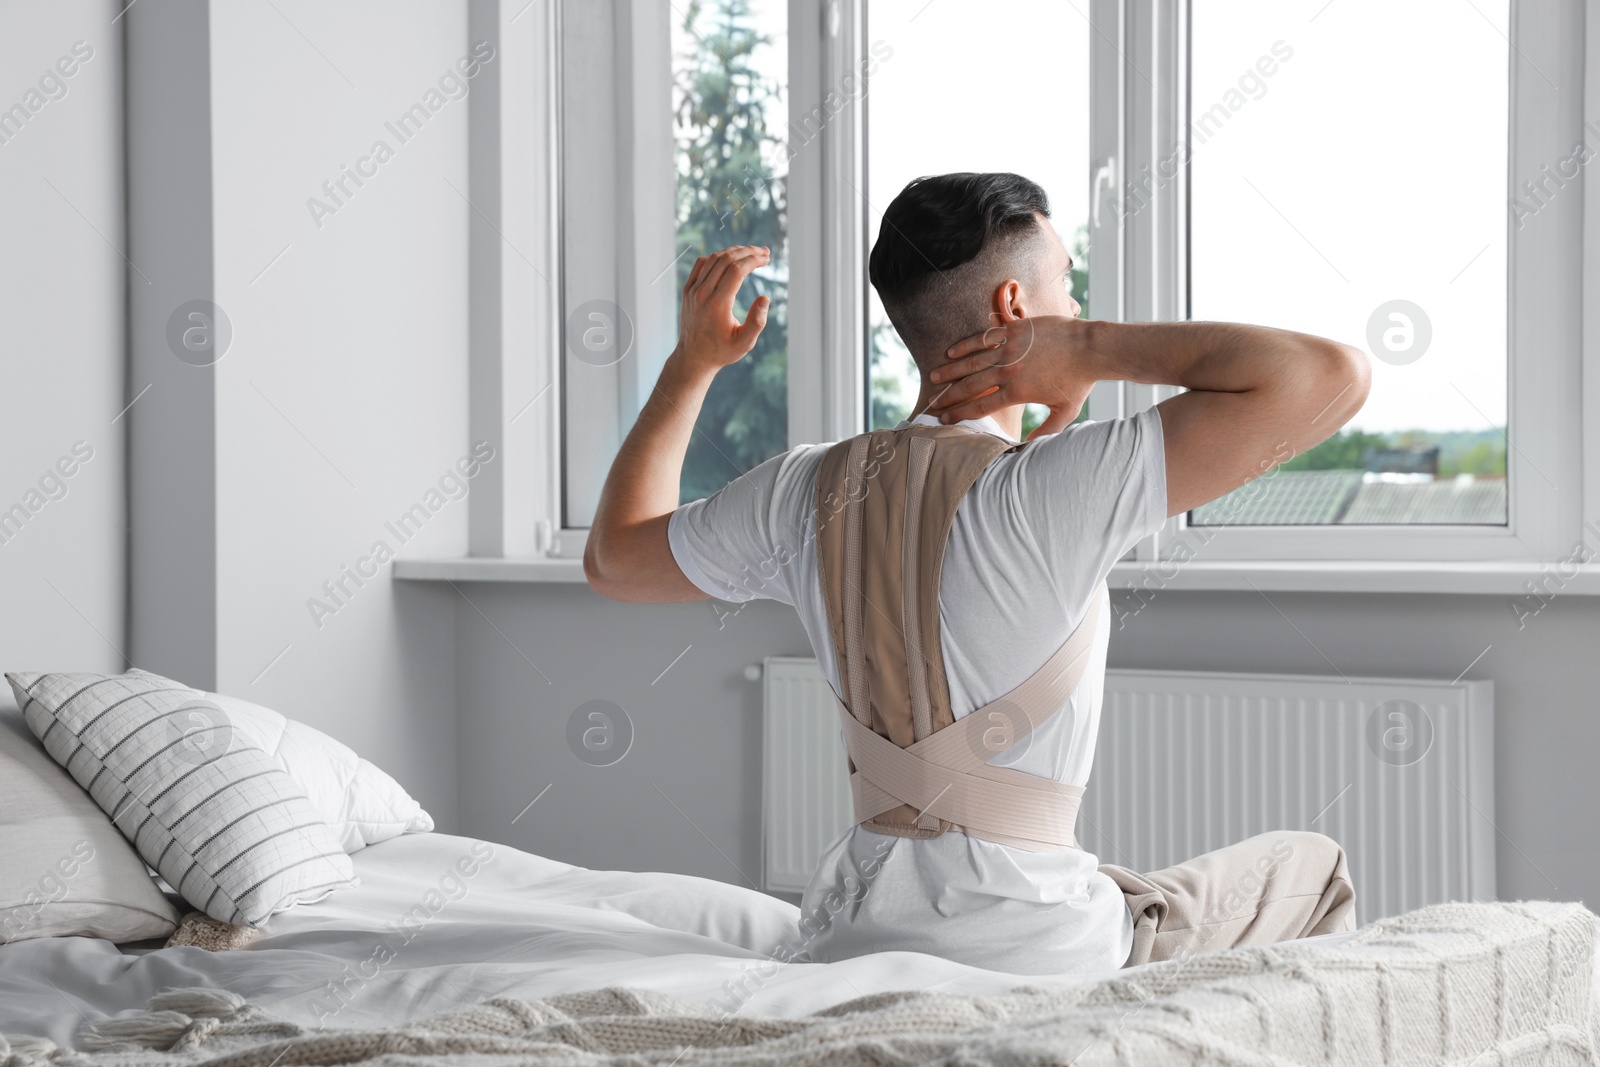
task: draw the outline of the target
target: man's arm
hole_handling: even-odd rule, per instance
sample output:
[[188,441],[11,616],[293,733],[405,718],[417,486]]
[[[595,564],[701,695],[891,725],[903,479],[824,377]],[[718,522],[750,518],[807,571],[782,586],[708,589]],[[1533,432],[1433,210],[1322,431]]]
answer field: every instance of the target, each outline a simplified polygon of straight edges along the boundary
[[1177,514],[1216,499],[1331,436],[1362,407],[1370,385],[1370,360],[1358,349],[1314,336],[1264,327],[1219,323],[1126,324],[1043,316],[1016,320],[957,343],[948,351],[952,361],[931,374],[935,384],[949,384],[933,408],[946,422],[978,417],[1006,406],[1030,402],[1051,405],[1051,415],[1034,433],[1054,433],[1075,419],[1081,398],[1094,381],[1119,380],[1182,386],[1188,391],[1158,404],[1165,442],[1168,514]]
[[766,324],[769,302],[765,296],[756,299],[742,325],[733,316],[734,299],[745,277],[770,260],[769,249],[739,245],[697,260],[684,287],[680,312],[680,340],[666,362],[656,386],[618,452],[605,483],[584,552],[584,570],[591,587],[611,599],[639,602],[674,602],[709,598],[686,578],[672,555],[668,540],[668,522],[679,501],[681,471],[695,422],[716,372],[749,353]]

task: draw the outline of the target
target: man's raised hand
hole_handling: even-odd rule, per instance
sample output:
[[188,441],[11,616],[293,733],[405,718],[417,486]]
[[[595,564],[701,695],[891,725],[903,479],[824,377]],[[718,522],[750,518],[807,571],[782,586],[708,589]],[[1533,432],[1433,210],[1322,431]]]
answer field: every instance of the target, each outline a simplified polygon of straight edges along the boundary
[[1006,407],[1026,402],[1047,405],[1051,414],[1029,435],[1029,439],[1061,430],[1077,418],[1097,378],[1090,364],[1089,321],[1063,316],[1036,316],[1013,319],[958,342],[947,350],[947,361],[930,372],[930,380],[941,388],[928,410],[947,423],[979,418]]
[[744,279],[754,270],[770,263],[770,249],[758,246],[733,246],[697,259],[684,286],[681,303],[679,348],[683,357],[695,364],[715,370],[738,361],[752,349],[766,324],[770,303],[766,296],[759,297],[751,306],[742,325],[734,316],[734,301]]

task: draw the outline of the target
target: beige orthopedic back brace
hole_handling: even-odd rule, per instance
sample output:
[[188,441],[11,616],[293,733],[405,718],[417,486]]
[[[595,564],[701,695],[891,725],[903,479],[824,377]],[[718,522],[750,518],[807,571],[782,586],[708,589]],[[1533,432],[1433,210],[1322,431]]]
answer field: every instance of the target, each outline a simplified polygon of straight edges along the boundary
[[1083,789],[988,762],[1054,715],[1068,701],[1085,671],[1102,609],[1098,593],[1078,627],[1034,674],[1005,695],[957,721],[951,708],[941,648],[938,598],[945,546],[958,505],[984,469],[998,456],[1020,445],[964,427],[915,425],[896,430],[875,431],[838,443],[827,452],[817,474],[816,511],[819,571],[838,663],[841,709],[856,821],[877,832],[916,838],[936,837],[950,830],[1032,851],[1076,849],[1075,824]]

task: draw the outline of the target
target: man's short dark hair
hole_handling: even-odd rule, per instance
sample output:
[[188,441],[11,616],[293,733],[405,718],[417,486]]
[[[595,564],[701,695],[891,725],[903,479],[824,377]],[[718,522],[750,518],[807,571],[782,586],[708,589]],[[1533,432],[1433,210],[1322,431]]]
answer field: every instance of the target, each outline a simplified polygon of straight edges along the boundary
[[869,261],[869,277],[894,325],[918,361],[989,325],[989,299],[995,284],[1038,268],[1039,216],[1050,216],[1047,194],[1039,185],[1012,172],[964,172],[918,178],[907,185],[887,207]]

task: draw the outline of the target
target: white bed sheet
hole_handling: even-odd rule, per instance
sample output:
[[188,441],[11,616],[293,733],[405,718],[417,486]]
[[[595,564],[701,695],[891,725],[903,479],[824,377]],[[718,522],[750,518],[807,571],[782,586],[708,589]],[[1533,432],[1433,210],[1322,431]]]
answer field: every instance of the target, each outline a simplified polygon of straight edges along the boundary
[[977,993],[1091,982],[1092,976],[1039,977],[1001,974],[914,953],[885,953],[832,964],[776,964],[768,958],[782,946],[798,949],[797,907],[752,890],[678,874],[589,871],[498,845],[471,877],[449,878],[461,859],[470,867],[485,843],[442,833],[407,835],[366,848],[352,856],[361,885],[271,918],[264,937],[243,951],[211,953],[195,948],[143,949],[86,938],[37,939],[0,947],[0,1033],[41,1035],[67,1045],[83,1022],[143,1010],[153,994],[170,987],[213,986],[236,992],[275,1015],[308,1025],[352,1027],[414,1019],[498,995],[534,998],[615,984],[651,989],[740,1014],[802,1015],[866,994],[907,988]]
[[[1095,982],[1097,976],[1023,976],[983,970],[916,953],[883,953],[830,964],[775,964],[769,957],[783,946],[798,948],[797,907],[752,890],[681,875],[588,870],[474,839],[431,833],[402,836],[367,848],[352,856],[362,885],[273,917],[264,937],[245,950],[230,952],[124,946],[89,938],[38,939],[0,946],[0,1033],[39,1035],[69,1046],[83,1022],[143,1010],[154,993],[170,987],[207,986],[230,989],[275,1015],[310,1026],[359,1027],[415,1019],[498,995],[533,998],[612,985],[651,989],[738,1014],[797,1016],[866,994],[907,988],[982,995],[1025,986],[1069,986]],[[493,853],[469,878],[460,874],[459,861],[471,867],[488,847]]]

